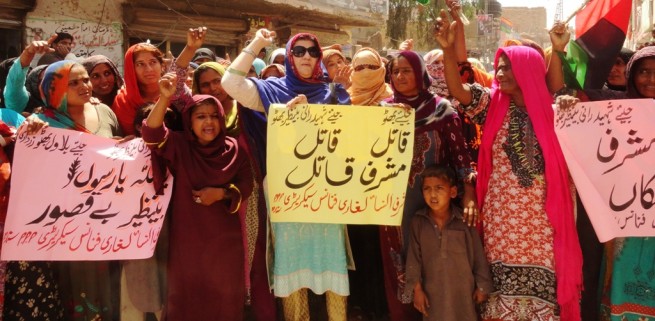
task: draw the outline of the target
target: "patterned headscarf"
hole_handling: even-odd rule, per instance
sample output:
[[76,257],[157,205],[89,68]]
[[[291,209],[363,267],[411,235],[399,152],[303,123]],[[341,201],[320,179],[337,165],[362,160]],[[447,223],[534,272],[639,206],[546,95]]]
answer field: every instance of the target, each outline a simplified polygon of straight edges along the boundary
[[421,133],[431,131],[441,126],[443,120],[447,121],[452,118],[458,117],[456,112],[448,103],[448,108],[437,109],[437,106],[442,98],[435,96],[427,90],[431,84],[431,79],[427,72],[425,64],[422,57],[413,51],[402,51],[398,53],[398,57],[392,60],[389,65],[389,69],[392,70],[397,62],[401,57],[406,59],[412,67],[415,79],[415,83],[418,88],[418,92],[417,96],[411,97],[406,96],[397,91],[392,80],[391,87],[394,93],[394,97],[384,100],[395,103],[402,103],[411,106],[415,111],[415,133]]
[[[308,33],[301,33],[296,35],[288,41],[286,48],[285,68],[292,71],[288,76],[300,81],[298,84],[307,83],[313,83],[318,84],[327,82],[328,77],[323,65],[321,64],[323,57],[323,52],[318,41],[318,39],[315,35]],[[315,66],[311,77],[307,78],[301,79],[300,75],[296,69],[295,62],[296,57],[292,54],[292,50],[298,40],[309,40],[313,42],[316,47],[320,50],[320,54],[318,58],[318,61]]]
[[44,76],[40,86],[40,94],[47,108],[53,108],[63,113],[67,113],[67,95],[70,72],[73,66],[77,64],[76,62],[68,60],[64,60],[51,64],[46,68]]
[[84,127],[74,122],[70,117],[67,110],[68,108],[67,95],[69,83],[70,72],[74,66],[84,67],[72,60],[62,60],[49,65],[45,71],[43,79],[40,85],[40,94],[46,108],[43,114],[39,114],[39,117],[49,122],[52,127],[59,128],[73,129],[81,131],[88,132]]
[[[435,49],[425,54],[424,59],[426,64],[426,68],[429,75],[432,79],[430,88],[429,89],[430,92],[441,97],[450,97],[445,78],[445,67],[443,63],[443,51],[439,49]],[[453,105],[456,107],[459,107],[459,103]],[[454,99],[450,102],[457,102]]]
[[442,60],[443,56],[443,50],[439,49],[436,49],[432,50],[426,54],[425,54],[423,58],[427,66],[433,63],[438,60]]
[[384,81],[386,70],[385,66],[378,52],[371,48],[362,48],[356,52],[353,57],[352,64],[353,68],[363,65],[367,65],[378,66],[379,68],[374,70],[367,68],[357,71],[353,71],[351,78],[352,86],[347,90],[351,97],[351,101],[353,105],[377,105],[383,100],[392,96],[393,92],[388,84]]

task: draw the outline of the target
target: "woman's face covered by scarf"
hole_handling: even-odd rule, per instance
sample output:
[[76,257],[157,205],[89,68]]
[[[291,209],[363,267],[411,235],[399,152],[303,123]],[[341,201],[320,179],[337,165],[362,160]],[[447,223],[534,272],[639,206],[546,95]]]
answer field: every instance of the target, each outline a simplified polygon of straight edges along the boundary
[[437,60],[430,64],[426,65],[428,73],[432,79],[430,90],[433,93],[438,95],[442,97],[448,97],[449,93],[446,82],[445,77],[445,67],[442,60]]

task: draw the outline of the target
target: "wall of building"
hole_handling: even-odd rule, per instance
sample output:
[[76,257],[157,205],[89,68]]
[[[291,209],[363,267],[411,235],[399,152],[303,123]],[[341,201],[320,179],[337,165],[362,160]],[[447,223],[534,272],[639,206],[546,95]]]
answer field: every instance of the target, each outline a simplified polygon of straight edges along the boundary
[[549,46],[550,42],[547,30],[547,16],[546,9],[543,7],[534,8],[522,7],[503,7],[502,12],[502,17],[509,19],[513,23],[514,31],[524,38],[527,38],[536,42],[543,46]]
[[636,49],[643,44],[653,40],[651,32],[653,28],[654,16],[653,0],[634,0],[632,4],[632,8],[630,24],[628,28],[628,32],[625,46],[632,49]]
[[[38,0],[34,11],[29,13],[26,18],[26,37],[28,42],[35,40],[48,39],[51,34],[57,32],[66,32],[72,34],[75,40],[75,46],[72,51],[78,58],[101,54],[106,56],[116,63],[122,72],[124,52],[124,43],[121,4],[124,0]],[[34,61],[38,61],[38,56]]]

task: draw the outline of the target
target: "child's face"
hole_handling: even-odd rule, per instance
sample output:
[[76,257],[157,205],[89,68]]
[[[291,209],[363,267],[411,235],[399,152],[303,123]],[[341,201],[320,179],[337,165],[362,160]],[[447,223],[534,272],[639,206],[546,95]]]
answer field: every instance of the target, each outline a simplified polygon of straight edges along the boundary
[[219,114],[216,106],[208,103],[201,103],[195,107],[191,115],[191,127],[198,140],[201,145],[206,145],[213,141],[219,134],[221,130]]
[[430,209],[434,212],[440,212],[448,210],[450,203],[450,199],[456,197],[457,193],[457,189],[456,186],[451,186],[448,180],[437,177],[426,177],[423,181],[423,185],[422,190],[424,199]]

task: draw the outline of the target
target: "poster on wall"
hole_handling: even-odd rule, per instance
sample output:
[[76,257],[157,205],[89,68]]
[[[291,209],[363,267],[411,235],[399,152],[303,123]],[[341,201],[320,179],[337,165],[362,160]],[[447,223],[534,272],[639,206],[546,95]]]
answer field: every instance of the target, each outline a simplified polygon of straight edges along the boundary
[[[68,19],[68,20],[33,17],[26,20],[27,38],[28,42],[35,40],[47,40],[54,33],[63,32],[71,34],[74,39],[74,45],[71,52],[78,58],[82,59],[89,56],[101,54],[106,56],[117,64],[119,70],[122,71],[124,53],[122,48],[123,38],[122,24],[120,22],[104,23],[99,23],[91,21],[76,20]],[[40,57],[36,57],[33,61],[34,66]]]

